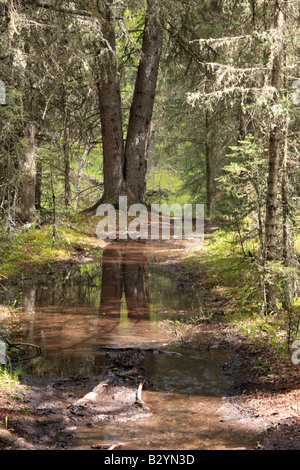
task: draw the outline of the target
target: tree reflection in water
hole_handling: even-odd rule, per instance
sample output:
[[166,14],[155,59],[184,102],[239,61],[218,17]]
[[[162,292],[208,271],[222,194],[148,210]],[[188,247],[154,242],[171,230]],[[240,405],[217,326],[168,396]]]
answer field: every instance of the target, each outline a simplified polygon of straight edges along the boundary
[[149,294],[149,279],[147,267],[146,252],[146,245],[142,242],[133,242],[119,243],[115,242],[106,247],[103,254],[102,265],[102,279],[99,326],[109,332],[113,331],[119,322],[122,310],[126,304],[127,318],[137,321],[150,319]]

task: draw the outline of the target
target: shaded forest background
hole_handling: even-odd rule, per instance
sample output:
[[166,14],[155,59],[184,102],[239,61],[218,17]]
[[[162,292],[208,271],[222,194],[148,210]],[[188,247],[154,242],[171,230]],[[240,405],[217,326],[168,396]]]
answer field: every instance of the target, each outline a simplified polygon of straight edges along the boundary
[[1,36],[0,43],[2,94],[5,86],[5,102],[0,107],[0,183],[1,237],[11,242],[24,228],[36,230],[44,223],[54,224],[61,218],[79,213],[104,200],[115,203],[119,194],[128,194],[133,202],[205,203],[207,217],[218,217],[226,220],[234,235],[223,234],[223,251],[230,260],[227,249],[237,250],[248,272],[244,298],[263,313],[273,313],[280,307],[292,317],[297,335],[300,318],[294,314],[299,308],[299,211],[300,183],[299,160],[300,83],[299,78],[299,34],[300,2],[293,0],[181,0],[94,0],[82,2],[8,0],[1,2]]

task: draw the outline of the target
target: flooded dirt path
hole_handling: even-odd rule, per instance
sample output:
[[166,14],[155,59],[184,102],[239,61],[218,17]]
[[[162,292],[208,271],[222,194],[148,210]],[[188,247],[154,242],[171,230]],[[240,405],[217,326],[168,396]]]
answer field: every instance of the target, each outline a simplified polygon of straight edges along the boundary
[[[8,410],[9,422],[30,447],[38,448],[95,449],[120,448],[127,450],[160,449],[177,450],[253,448],[253,442],[246,429],[222,420],[219,412],[227,384],[221,371],[228,358],[226,351],[216,347],[206,348],[210,338],[200,332],[190,344],[190,329],[181,329],[181,321],[201,311],[202,297],[176,269],[176,256],[186,247],[182,244],[149,244],[137,242],[110,243],[104,250],[101,263],[87,262],[80,265],[69,266],[58,274],[51,274],[26,284],[22,289],[23,309],[14,319],[15,341],[38,345],[42,352],[37,358],[22,361],[24,379],[30,387],[21,395],[20,408],[29,410],[21,418]],[[178,330],[167,326],[170,320],[178,326]]]

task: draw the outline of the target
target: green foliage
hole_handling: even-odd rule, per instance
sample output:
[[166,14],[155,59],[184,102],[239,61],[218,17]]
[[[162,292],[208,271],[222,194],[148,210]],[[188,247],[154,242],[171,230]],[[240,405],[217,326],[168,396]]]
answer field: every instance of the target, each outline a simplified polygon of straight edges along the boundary
[[[226,227],[217,231],[211,241],[202,250],[190,253],[184,262],[187,271],[198,277],[203,284],[225,298],[228,302],[228,306],[225,310],[224,314],[223,321],[228,324],[233,331],[238,331],[251,337],[252,327],[257,333],[260,329],[255,326],[255,318],[261,318],[261,314],[263,302],[260,282],[261,284],[262,273],[258,264],[255,260],[258,249],[258,243],[251,238],[246,240],[242,249],[239,234]],[[209,317],[209,305],[205,316],[208,320]],[[244,256],[250,251],[252,256]]]
[[295,237],[294,245],[295,251],[295,252],[298,256],[299,260],[300,258],[300,233],[297,233]]
[[[193,254],[188,258],[189,262],[197,263],[200,260],[199,271],[205,266],[207,274],[206,281],[211,287],[220,285],[229,289],[232,293],[237,287],[240,293],[243,286],[255,280],[255,276],[257,273],[257,269],[253,264],[251,258],[245,258],[240,242],[239,236],[236,232],[225,230],[219,230],[211,242],[203,252]],[[244,248],[245,251],[255,253],[257,246],[256,242],[252,239],[245,241]]]
[[190,199],[187,193],[182,190],[182,181],[180,173],[173,168],[169,168],[165,165],[158,165],[148,172],[147,181],[147,187],[148,199],[150,203],[156,203],[160,204],[165,203],[171,205],[176,203],[182,205],[189,203]]
[[10,363],[7,364],[7,365],[0,367],[0,389],[9,389],[10,391],[15,390],[16,390],[20,387],[20,383],[19,379],[21,374],[21,372],[20,368],[14,369],[12,367]]
[[46,264],[68,259],[76,254],[76,247],[80,246],[83,249],[96,249],[104,245],[96,236],[96,228],[98,220],[96,216],[88,218],[82,215],[78,215],[74,217],[69,217],[65,215],[58,220],[56,228],[57,232],[57,240],[53,246],[53,228],[51,224],[47,224],[37,229],[34,225],[14,233],[9,239],[3,230],[0,246],[0,275],[7,277],[21,274],[26,275],[31,272],[32,266],[39,267],[48,266]]
[[[267,174],[268,160],[266,151],[259,142],[256,141],[253,135],[249,134],[244,141],[239,141],[239,145],[230,147],[231,152],[227,155],[231,162],[223,167],[224,174],[218,179],[227,195],[226,202],[229,203],[230,211],[232,216],[239,215],[240,220],[241,218],[254,210],[256,212],[258,206],[262,207],[264,203],[265,198]],[[242,213],[241,210],[241,203],[242,205]]]
[[[242,250],[239,234],[231,229],[226,228],[217,231],[208,245],[198,252],[190,253],[184,262],[187,271],[192,273],[201,279],[205,286],[213,289],[221,295],[225,296],[229,302],[230,307],[224,316],[223,321],[227,322],[229,331],[244,336],[249,340],[262,347],[267,347],[283,358],[289,353],[289,349],[294,339],[299,338],[300,316],[300,297],[294,299],[287,310],[284,304],[285,294],[285,282],[291,278],[297,278],[297,269],[285,266],[280,262],[272,264],[272,281],[276,272],[276,282],[279,312],[267,316],[263,315],[263,302],[261,284],[263,277],[263,271],[256,259],[259,248],[258,242],[251,237],[245,240]],[[257,370],[263,369],[271,364],[260,363],[255,366]],[[245,254],[251,252],[252,257],[245,258]]]

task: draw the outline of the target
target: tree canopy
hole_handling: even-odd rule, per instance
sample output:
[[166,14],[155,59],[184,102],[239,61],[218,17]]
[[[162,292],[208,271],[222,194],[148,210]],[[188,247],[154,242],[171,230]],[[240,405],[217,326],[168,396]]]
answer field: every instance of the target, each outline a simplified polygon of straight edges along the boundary
[[258,259],[262,270],[262,289],[266,311],[275,310],[274,280],[280,269],[284,274],[288,303],[296,294],[293,270],[297,265],[294,248],[294,240],[299,222],[299,99],[299,1],[229,0],[182,1],[174,0],[95,0],[74,2],[23,0],[1,1],[1,31],[0,54],[2,61],[1,80],[5,87],[5,104],[0,105],[1,134],[0,197],[3,224],[10,231],[19,223],[31,223],[56,211],[95,210],[100,201],[118,204],[119,195],[127,195],[130,202],[172,201],[205,203],[207,217],[213,214],[228,218],[240,226],[247,219],[259,241]]

